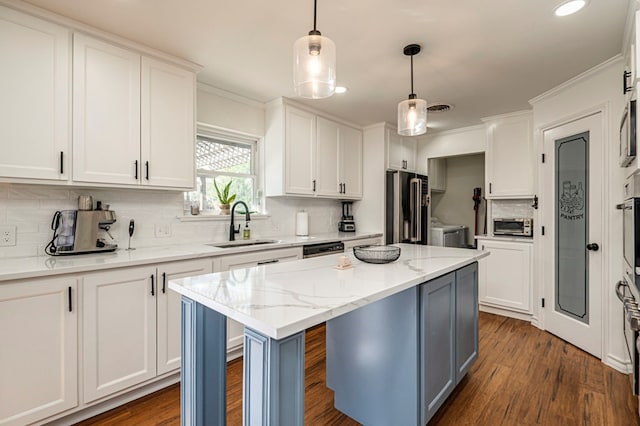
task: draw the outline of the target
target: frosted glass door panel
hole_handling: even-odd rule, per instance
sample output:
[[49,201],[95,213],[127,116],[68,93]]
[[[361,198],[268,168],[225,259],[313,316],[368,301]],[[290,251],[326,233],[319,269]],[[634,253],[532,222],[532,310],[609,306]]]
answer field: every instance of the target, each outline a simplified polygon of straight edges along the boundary
[[555,141],[556,158],[556,203],[555,212],[556,230],[556,251],[558,255],[556,260],[555,305],[555,310],[587,324],[589,323],[588,276],[588,258],[586,249],[588,234],[588,165],[589,131],[580,134],[561,139]]

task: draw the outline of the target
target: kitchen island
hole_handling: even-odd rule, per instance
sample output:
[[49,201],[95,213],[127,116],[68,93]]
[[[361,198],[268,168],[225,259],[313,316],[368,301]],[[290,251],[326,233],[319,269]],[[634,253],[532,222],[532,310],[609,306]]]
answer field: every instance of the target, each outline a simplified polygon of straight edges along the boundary
[[170,281],[169,288],[183,295],[182,324],[182,425],[224,425],[226,413],[226,319],[230,318],[245,324],[243,421],[245,425],[303,425],[304,414],[304,329],[327,322],[327,385],[335,391],[335,407],[364,424],[424,424],[444,401],[477,357],[477,260],[489,254],[473,250],[401,244],[401,259],[386,265],[367,264],[353,259],[352,269],[336,270],[338,255],[199,276]]

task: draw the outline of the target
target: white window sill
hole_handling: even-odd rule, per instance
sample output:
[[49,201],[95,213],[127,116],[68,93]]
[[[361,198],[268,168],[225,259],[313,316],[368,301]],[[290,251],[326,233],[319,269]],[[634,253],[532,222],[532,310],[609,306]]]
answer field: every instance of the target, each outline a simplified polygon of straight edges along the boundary
[[[186,214],[182,216],[178,216],[177,219],[182,222],[192,222],[215,221],[221,221],[226,222],[230,221],[230,215],[223,215],[211,213],[202,213],[198,215],[194,215]],[[259,214],[250,214],[251,220],[265,220],[270,218],[272,216],[265,214]],[[236,214],[235,216],[236,220],[244,220],[244,214]]]

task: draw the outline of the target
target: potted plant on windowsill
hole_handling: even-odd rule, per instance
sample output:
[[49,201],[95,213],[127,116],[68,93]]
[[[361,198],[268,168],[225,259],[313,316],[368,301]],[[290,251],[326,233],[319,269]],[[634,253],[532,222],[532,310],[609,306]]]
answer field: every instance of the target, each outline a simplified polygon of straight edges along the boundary
[[217,195],[219,203],[220,214],[229,215],[230,213],[230,206],[236,198],[236,194],[229,194],[230,187],[233,181],[230,181],[223,187],[222,192],[219,188],[215,179],[213,179],[214,185]]

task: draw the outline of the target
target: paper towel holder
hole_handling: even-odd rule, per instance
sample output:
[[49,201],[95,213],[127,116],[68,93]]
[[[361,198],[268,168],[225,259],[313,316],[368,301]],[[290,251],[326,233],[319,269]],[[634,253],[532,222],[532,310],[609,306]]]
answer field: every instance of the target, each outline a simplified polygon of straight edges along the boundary
[[308,227],[308,213],[303,210],[296,213],[296,236],[309,236]]

